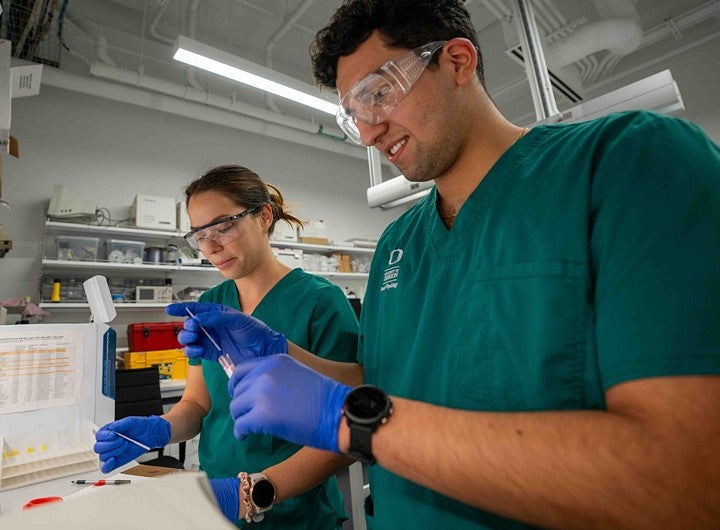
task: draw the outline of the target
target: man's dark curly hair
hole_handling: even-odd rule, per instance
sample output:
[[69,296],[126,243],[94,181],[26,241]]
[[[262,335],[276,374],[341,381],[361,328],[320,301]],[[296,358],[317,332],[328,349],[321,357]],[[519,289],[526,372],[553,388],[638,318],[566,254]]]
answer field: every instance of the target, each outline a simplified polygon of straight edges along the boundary
[[[476,32],[462,0],[346,0],[336,12],[328,25],[317,33],[310,50],[314,77],[321,86],[336,89],[337,62],[340,57],[350,55],[377,29],[380,33],[387,47],[412,49],[434,41],[447,40],[462,36],[474,44],[478,52],[477,75],[484,87],[484,69]],[[437,54],[431,64],[437,64]]]

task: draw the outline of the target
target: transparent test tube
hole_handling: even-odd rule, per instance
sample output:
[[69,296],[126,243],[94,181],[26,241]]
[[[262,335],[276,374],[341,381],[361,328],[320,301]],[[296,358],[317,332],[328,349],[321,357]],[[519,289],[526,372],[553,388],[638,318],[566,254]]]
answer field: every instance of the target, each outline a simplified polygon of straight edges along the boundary
[[[230,356],[226,353],[222,353],[222,350],[219,345],[210,334],[203,326],[198,323],[200,328],[210,341],[217,349],[220,353],[218,360],[219,363],[228,377],[232,376],[235,366]],[[191,312],[189,308],[186,308],[187,313],[192,317],[195,318],[195,315]]]

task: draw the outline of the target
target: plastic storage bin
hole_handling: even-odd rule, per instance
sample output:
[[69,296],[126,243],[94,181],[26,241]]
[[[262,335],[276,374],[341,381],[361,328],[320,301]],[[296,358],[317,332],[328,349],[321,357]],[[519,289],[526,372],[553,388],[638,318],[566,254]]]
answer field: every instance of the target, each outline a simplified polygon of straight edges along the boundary
[[108,261],[112,263],[129,263],[142,264],[145,244],[144,242],[126,240],[108,239],[106,243]]
[[58,260],[77,261],[96,261],[100,239],[95,237],[67,236],[58,235],[56,238],[57,244],[57,254]]
[[187,375],[188,359],[185,355],[183,349],[173,349],[138,352],[125,352],[124,357],[124,364],[126,369],[133,369],[150,367],[156,365],[158,366],[160,379],[186,379]]

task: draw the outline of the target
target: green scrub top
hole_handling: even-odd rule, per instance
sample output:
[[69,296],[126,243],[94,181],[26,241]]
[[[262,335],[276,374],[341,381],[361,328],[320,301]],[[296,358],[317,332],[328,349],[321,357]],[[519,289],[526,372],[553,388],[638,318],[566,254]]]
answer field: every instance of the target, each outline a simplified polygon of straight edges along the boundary
[[[283,333],[289,341],[319,356],[337,361],[356,362],[358,324],[354,311],[340,288],[326,280],[306,273],[300,269],[293,269],[269,291],[251,314],[273,329]],[[268,435],[251,435],[241,442],[234,437],[232,418],[229,413],[230,399],[227,388],[228,378],[218,363],[202,361],[203,375],[212,400],[211,410],[203,420],[198,451],[200,465],[210,478],[233,477],[240,471],[259,472],[286,459],[301,447]],[[310,530],[339,528],[347,518],[342,495],[333,476],[328,481],[299,496],[274,505],[261,524],[262,528]],[[200,301],[222,304],[239,310],[239,297],[234,281],[228,280],[201,295]],[[197,359],[190,359],[190,365],[201,364]],[[238,525],[243,528],[248,524],[241,520]]]
[[[460,409],[491,411],[523,411],[605,409],[604,390],[623,381],[657,376],[720,374],[720,148],[689,122],[645,112],[629,112],[585,123],[537,126],[504,153],[467,200],[449,231],[442,223],[436,210],[436,190],[390,225],[381,238],[374,257],[361,318],[359,358],[364,367],[364,379],[393,395]],[[373,529],[422,528],[475,529],[528,528],[522,524],[462,504],[373,466],[370,470],[370,484],[375,510]]]

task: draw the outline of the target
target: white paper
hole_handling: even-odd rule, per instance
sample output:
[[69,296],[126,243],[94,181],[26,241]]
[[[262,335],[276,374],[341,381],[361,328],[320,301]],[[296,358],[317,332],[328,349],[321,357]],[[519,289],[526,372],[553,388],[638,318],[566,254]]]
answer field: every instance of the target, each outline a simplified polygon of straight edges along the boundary
[[79,331],[75,332],[71,331],[64,332],[40,330],[27,330],[18,325],[17,329],[5,330],[0,338],[0,414],[28,411],[60,406],[78,404],[81,398],[82,364],[82,357],[84,345],[84,334]]

